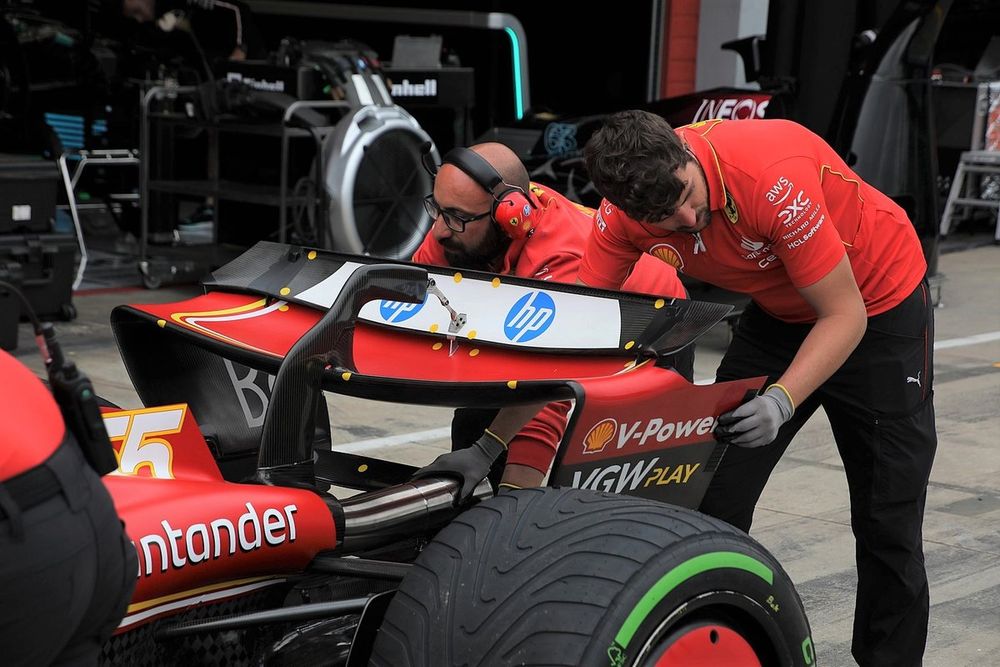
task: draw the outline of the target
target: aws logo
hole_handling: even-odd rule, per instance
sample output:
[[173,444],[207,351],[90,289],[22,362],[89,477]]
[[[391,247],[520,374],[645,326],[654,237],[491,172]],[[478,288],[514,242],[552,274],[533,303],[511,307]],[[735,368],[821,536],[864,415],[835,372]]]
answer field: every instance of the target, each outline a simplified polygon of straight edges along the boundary
[[684,266],[684,262],[679,252],[672,245],[663,243],[653,246],[649,253],[678,270],[682,270]]
[[533,340],[545,332],[551,325],[555,318],[556,312],[556,307],[551,295],[541,291],[533,291],[522,296],[509,310],[504,321],[504,333],[508,340],[517,343]]
[[422,303],[411,303],[396,301],[383,300],[380,302],[379,311],[383,320],[390,323],[397,323],[405,321],[416,315],[422,308],[426,302],[426,297]]

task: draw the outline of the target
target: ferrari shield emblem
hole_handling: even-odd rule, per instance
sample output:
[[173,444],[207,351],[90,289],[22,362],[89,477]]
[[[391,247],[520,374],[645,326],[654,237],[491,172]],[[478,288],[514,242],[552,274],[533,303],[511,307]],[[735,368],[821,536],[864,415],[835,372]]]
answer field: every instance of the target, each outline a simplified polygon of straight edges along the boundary
[[739,216],[736,204],[728,189],[725,193],[725,204],[723,210],[728,220],[733,224],[737,223]]

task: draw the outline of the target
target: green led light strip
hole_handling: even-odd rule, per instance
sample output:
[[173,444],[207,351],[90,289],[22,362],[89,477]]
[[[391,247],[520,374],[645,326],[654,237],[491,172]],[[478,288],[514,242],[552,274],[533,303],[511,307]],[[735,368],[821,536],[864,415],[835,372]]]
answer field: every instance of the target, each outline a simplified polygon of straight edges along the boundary
[[520,120],[524,117],[524,111],[522,99],[522,77],[520,63],[520,45],[517,35],[513,29],[509,27],[504,28],[511,41],[513,65],[514,94],[515,104],[515,114],[517,119]]

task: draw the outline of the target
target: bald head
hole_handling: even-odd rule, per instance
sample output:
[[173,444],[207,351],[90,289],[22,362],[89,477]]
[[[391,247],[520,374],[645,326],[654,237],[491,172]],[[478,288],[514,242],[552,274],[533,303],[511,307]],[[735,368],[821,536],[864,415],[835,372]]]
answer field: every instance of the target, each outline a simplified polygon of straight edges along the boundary
[[528,173],[524,165],[512,150],[501,143],[491,142],[472,145],[470,149],[478,154],[493,166],[505,183],[518,187],[527,193],[530,184]]

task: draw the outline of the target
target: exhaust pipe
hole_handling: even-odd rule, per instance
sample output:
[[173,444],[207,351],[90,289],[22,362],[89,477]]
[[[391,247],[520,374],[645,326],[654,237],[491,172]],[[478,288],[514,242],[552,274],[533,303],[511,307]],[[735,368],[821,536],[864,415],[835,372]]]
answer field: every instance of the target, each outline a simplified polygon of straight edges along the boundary
[[[344,527],[339,551],[346,552],[360,551],[391,543],[410,536],[429,533],[448,522],[464,509],[455,507],[455,500],[459,486],[456,480],[442,478],[426,478],[355,496],[341,502],[344,519]],[[488,480],[484,479],[476,488],[474,495],[476,499],[481,500],[494,496]]]

